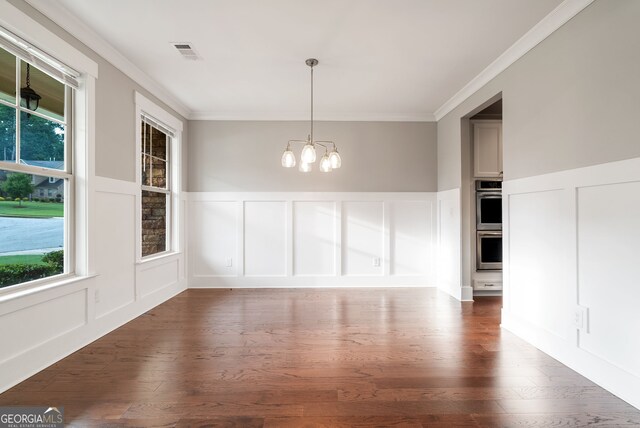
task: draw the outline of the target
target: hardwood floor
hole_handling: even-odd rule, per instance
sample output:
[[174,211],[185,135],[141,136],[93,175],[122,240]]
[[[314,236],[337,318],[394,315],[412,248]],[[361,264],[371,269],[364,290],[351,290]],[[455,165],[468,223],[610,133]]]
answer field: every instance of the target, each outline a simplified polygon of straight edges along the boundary
[[66,421],[72,426],[145,426],[302,427],[358,427],[381,426],[406,427],[591,426],[614,427],[640,425],[639,411],[499,327],[500,298],[484,298],[472,303],[460,303],[433,289],[362,289],[272,290],[189,290],[0,395],[0,405],[64,405]]

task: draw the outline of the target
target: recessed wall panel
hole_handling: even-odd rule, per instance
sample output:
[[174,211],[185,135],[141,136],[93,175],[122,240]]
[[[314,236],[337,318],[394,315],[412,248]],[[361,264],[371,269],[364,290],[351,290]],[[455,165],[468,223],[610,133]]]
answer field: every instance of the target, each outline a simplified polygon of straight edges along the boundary
[[605,360],[635,375],[640,377],[640,335],[636,333],[640,328],[640,312],[637,305],[640,300],[640,182],[634,182],[582,188],[578,189],[578,264],[579,304],[588,308],[588,331],[580,331],[580,347]]
[[69,332],[86,324],[87,316],[87,299],[86,288],[78,291],[0,316],[0,323],[3,327],[0,331],[0,362],[5,361],[23,352],[43,344],[52,339]]
[[335,275],[336,230],[336,207],[334,201],[295,201],[293,205],[293,259],[294,275]]
[[431,241],[431,203],[424,201],[394,201],[389,203],[390,210],[391,272],[394,275],[427,275],[431,264],[430,255]]
[[286,203],[282,201],[245,201],[244,206],[244,260],[245,276],[281,276],[286,275],[286,241],[287,237],[286,216]]
[[192,266],[194,270],[194,276],[221,276],[236,275],[236,267],[238,263],[237,256],[237,203],[224,201],[197,201],[192,204],[191,222],[189,226],[191,243],[193,250],[189,256],[192,260]]
[[510,236],[509,251],[510,265],[509,292],[512,312],[520,318],[561,338],[566,337],[567,324],[571,315],[565,308],[569,305],[569,287],[565,273],[565,267],[568,263],[566,247],[566,211],[564,207],[563,190],[546,191],[509,195],[509,230]]
[[97,192],[95,197],[96,211],[96,216],[95,241],[100,244],[95,246],[95,268],[98,275],[96,282],[99,292],[99,298],[96,304],[96,313],[98,317],[105,315],[135,300],[135,278],[136,200],[134,195],[102,192]]
[[383,203],[378,201],[347,201],[342,204],[342,269],[344,275],[382,275],[384,262],[384,251],[383,247],[384,239]]

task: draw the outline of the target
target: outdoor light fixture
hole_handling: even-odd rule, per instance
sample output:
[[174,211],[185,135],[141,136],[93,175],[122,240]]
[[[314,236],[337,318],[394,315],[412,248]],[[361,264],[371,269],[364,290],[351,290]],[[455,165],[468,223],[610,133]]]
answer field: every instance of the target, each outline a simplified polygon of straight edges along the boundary
[[[321,172],[328,172],[341,167],[341,158],[338,152],[336,145],[333,141],[315,141],[313,137],[313,67],[318,65],[318,60],[312,58],[305,61],[306,65],[310,67],[311,71],[311,108],[310,133],[307,140],[289,140],[286,148],[282,156],[281,163],[284,168],[292,168],[296,166],[296,158],[291,148],[291,143],[304,143],[300,158],[299,171],[304,172],[310,172],[312,169],[312,164],[316,162],[317,157],[316,150],[316,145],[324,147],[325,152],[321,159],[319,168]],[[331,151],[329,151],[329,145],[331,145]]]
[[41,96],[34,91],[30,86],[30,64],[26,64],[26,87],[20,89],[21,105],[29,110],[33,111],[37,110]]

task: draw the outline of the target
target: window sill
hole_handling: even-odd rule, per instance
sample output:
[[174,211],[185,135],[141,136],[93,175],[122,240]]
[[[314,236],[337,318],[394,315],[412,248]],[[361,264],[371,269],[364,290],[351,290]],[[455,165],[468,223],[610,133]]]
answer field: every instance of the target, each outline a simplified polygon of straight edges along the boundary
[[168,259],[176,258],[182,254],[182,252],[170,251],[171,252],[166,252],[156,255],[144,258],[137,261],[135,265],[141,265],[152,264],[155,262],[159,263]]
[[46,278],[21,285],[10,286],[0,289],[0,303],[28,296],[83,281],[96,277],[96,274],[82,276],[71,274],[66,274],[54,279],[50,279]]

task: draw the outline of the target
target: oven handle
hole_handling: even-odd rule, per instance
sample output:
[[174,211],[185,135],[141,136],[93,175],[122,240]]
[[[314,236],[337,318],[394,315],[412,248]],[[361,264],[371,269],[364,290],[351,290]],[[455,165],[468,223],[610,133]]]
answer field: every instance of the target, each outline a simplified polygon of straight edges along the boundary
[[478,198],[481,199],[497,199],[502,198],[502,194],[500,193],[478,193]]

